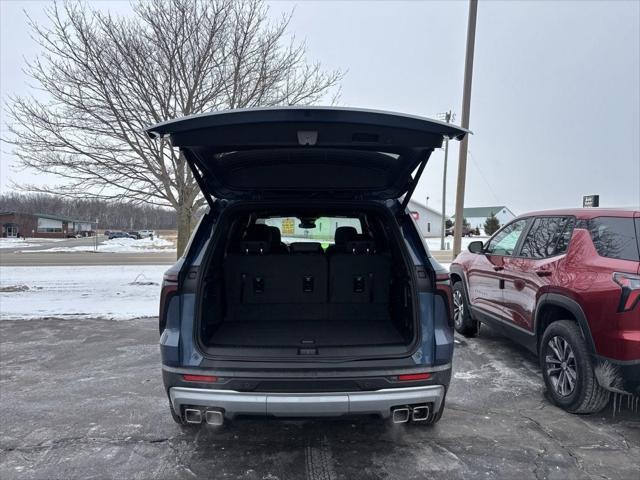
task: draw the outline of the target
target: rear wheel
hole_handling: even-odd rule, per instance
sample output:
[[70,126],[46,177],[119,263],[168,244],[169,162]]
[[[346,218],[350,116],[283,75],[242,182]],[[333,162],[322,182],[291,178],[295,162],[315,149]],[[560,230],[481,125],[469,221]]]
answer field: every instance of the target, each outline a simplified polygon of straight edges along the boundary
[[470,310],[467,303],[462,281],[457,281],[453,286],[454,319],[454,327],[457,332],[467,337],[473,337],[477,335],[479,328],[478,322],[471,317]]
[[580,328],[573,320],[562,320],[551,323],[545,331],[540,344],[540,360],[544,380],[553,403],[572,413],[594,413],[603,409],[609,400],[610,392],[600,386],[596,378],[590,356]]

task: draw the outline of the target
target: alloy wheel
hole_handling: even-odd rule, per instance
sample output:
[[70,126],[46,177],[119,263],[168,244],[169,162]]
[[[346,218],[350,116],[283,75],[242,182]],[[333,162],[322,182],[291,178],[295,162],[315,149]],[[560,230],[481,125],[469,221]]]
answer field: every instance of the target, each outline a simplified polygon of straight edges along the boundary
[[453,291],[454,315],[454,321],[456,328],[462,328],[463,324],[464,312],[464,302],[462,294],[459,290]]
[[571,395],[575,389],[577,378],[577,368],[576,361],[573,350],[568,342],[563,337],[555,336],[548,340],[545,359],[545,367],[547,375],[556,393],[561,396],[565,397]]

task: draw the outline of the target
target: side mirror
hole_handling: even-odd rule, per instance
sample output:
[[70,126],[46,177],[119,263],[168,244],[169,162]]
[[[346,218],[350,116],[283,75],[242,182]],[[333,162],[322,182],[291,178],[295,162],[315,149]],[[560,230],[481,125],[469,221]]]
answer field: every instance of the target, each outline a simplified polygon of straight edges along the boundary
[[468,249],[471,253],[478,254],[483,252],[483,248],[484,246],[482,241],[474,241],[469,243],[468,248]]

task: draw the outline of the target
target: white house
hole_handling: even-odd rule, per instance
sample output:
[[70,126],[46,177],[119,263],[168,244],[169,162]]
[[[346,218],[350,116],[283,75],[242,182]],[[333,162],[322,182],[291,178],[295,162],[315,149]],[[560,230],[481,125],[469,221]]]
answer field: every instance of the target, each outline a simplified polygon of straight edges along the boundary
[[493,214],[498,220],[501,227],[517,216],[506,206],[490,206],[488,207],[474,207],[464,208],[464,218],[466,218],[469,223],[471,228],[477,228],[483,231],[486,219]]
[[442,224],[442,215],[441,213],[413,199],[412,198],[409,202],[408,208],[411,212],[418,225],[421,232],[424,237],[440,237]]

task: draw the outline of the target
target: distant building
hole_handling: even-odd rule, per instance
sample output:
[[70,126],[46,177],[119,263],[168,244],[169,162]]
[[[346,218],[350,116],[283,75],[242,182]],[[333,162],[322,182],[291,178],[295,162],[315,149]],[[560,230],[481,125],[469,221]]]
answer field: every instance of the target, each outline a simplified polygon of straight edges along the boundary
[[62,216],[45,214],[30,214],[14,212],[0,212],[0,220],[1,230],[0,234],[3,238],[12,237],[51,238],[64,238],[68,236],[79,235],[87,236],[93,234],[93,224],[89,221],[77,220]]
[[431,208],[413,199],[409,201],[408,208],[416,221],[423,236],[426,237],[440,237],[442,224],[442,213]]
[[[491,206],[489,207],[474,207],[464,208],[463,213],[464,218],[466,218],[469,223],[471,228],[477,228],[483,232],[485,220],[493,214],[498,220],[501,226],[503,226],[516,216],[507,206]],[[454,216],[451,218],[455,218],[455,214]]]

